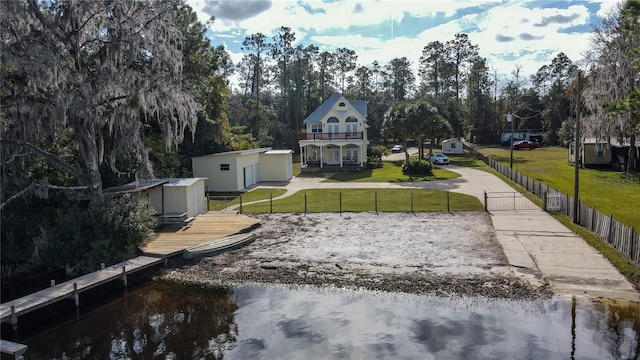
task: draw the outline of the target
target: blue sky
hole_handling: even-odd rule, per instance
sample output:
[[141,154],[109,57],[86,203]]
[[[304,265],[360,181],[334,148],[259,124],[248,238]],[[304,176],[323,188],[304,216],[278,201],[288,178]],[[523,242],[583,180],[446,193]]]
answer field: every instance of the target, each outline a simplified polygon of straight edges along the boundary
[[332,51],[344,47],[354,50],[358,56],[358,65],[369,66],[375,59],[382,65],[394,58],[405,56],[412,61],[417,74],[418,60],[425,45],[433,41],[445,42],[453,39],[456,33],[467,33],[471,42],[479,46],[480,56],[486,58],[491,72],[496,71],[502,84],[518,66],[521,74],[527,77],[552,60],[560,52],[564,52],[574,63],[581,64],[584,52],[588,49],[593,26],[603,16],[617,7],[618,1],[611,0],[421,0],[396,1],[392,0],[308,0],[304,1],[284,0],[187,0],[202,22],[214,16],[215,20],[208,33],[213,45],[225,45],[236,64],[242,57],[241,43],[246,36],[259,32],[271,39],[282,25],[290,27],[297,37],[293,46],[315,44],[322,51]]

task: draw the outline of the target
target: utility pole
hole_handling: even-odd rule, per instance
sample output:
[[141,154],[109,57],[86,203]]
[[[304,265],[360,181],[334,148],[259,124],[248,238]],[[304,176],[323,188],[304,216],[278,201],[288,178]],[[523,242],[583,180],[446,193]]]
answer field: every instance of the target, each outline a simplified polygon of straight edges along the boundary
[[581,150],[580,145],[580,138],[581,102],[581,82],[582,72],[578,70],[577,81],[577,93],[575,105],[575,112],[576,116],[575,131],[574,176],[574,193],[573,216],[573,223],[575,224],[579,223],[579,218],[578,214],[579,206],[579,180],[580,154]]
[[510,169],[514,168],[513,167],[513,155],[514,135],[514,125],[515,121],[514,117],[511,113],[507,113],[507,121],[512,123],[511,124],[511,130],[510,149]]

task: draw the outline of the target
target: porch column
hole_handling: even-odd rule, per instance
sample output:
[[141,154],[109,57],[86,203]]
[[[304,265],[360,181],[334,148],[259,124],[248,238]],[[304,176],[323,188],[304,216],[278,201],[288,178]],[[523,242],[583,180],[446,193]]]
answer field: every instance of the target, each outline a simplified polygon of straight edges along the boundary
[[364,164],[366,157],[366,147],[364,143],[362,143],[361,142],[360,151],[361,149],[359,157],[360,159],[360,166],[362,167]]
[[340,145],[339,148],[339,158],[340,166],[342,169],[343,165],[343,145]]
[[303,152],[304,147],[300,144],[299,143],[300,154],[300,158],[301,168],[304,167],[304,162],[305,156]]
[[323,146],[321,145],[319,146],[320,152],[320,168],[323,168]]

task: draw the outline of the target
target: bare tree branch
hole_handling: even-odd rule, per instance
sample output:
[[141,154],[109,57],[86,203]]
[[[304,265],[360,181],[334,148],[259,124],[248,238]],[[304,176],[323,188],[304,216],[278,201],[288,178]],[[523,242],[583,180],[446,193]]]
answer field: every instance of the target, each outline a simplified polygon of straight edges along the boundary
[[42,149],[35,145],[25,141],[18,140],[4,139],[0,139],[0,144],[5,143],[13,144],[25,147],[35,153],[43,157],[50,163],[65,171],[79,180],[83,180],[84,176],[83,172],[79,169],[72,166],[57,155],[53,154]]

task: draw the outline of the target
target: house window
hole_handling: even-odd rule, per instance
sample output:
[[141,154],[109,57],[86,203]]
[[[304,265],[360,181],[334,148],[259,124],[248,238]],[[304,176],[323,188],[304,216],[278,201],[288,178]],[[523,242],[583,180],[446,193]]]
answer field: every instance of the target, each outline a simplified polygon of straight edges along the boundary
[[314,133],[318,133],[322,132],[322,124],[320,123],[313,123],[315,124],[311,124],[311,132]]
[[340,102],[338,106],[340,107],[344,107],[347,105],[343,102]]
[[229,171],[230,169],[230,165],[228,164],[220,164],[220,171]]
[[350,116],[344,121],[348,123],[351,122],[358,122],[357,118],[353,116]]
[[327,123],[339,123],[339,122],[338,118],[334,117],[330,117],[327,121]]
[[452,149],[456,148],[456,145],[453,141],[450,146],[451,150]]

